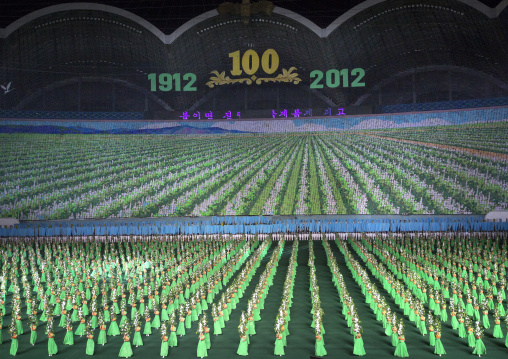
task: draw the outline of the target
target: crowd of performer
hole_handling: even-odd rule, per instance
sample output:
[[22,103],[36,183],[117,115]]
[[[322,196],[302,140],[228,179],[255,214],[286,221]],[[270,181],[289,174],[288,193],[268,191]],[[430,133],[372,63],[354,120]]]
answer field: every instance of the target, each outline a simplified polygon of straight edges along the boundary
[[[236,353],[241,356],[249,355],[250,338],[256,334],[256,322],[261,320],[265,302],[271,286],[287,241],[293,242],[282,291],[281,303],[274,324],[274,355],[284,355],[288,343],[295,278],[298,268],[297,259],[302,241],[309,242],[309,300],[313,321],[309,324],[315,335],[315,356],[326,356],[325,331],[319,286],[323,280],[316,274],[314,248],[318,245],[324,246],[328,266],[338,293],[343,316],[354,339],[353,355],[366,355],[362,337],[363,327],[356,309],[361,303],[349,294],[343,274],[349,271],[364,295],[363,301],[368,304],[394,347],[394,356],[408,357],[404,327],[413,324],[422,335],[429,335],[429,344],[439,356],[447,353],[441,340],[444,325],[449,324],[459,338],[467,338],[474,355],[485,355],[484,332],[489,329],[489,340],[504,340],[502,321],[508,322],[506,310],[506,279],[508,260],[506,234],[483,233],[409,234],[366,234],[306,233],[302,234],[223,235],[76,236],[5,238],[0,240],[0,329],[0,342],[10,343],[10,355],[17,355],[19,345],[41,345],[40,334],[43,327],[49,356],[57,354],[60,345],[74,345],[75,336],[86,336],[85,354],[94,355],[97,345],[106,345],[110,337],[121,336],[123,343],[118,349],[119,357],[129,357],[142,351],[143,337],[157,334],[160,338],[160,356],[169,356],[171,348],[179,345],[178,338],[188,334],[193,324],[197,327],[197,357],[205,357],[213,345],[213,335],[220,335],[247,291],[249,295],[238,325],[239,341]],[[332,245],[343,256],[347,267],[339,266]],[[266,265],[260,265],[269,252]],[[503,344],[508,348],[508,334]],[[384,289],[376,287],[375,279]]]

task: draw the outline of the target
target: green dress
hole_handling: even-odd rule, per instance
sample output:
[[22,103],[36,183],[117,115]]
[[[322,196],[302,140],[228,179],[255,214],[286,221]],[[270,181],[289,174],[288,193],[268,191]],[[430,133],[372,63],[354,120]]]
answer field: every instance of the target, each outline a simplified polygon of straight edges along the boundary
[[496,338],[502,338],[503,336],[502,329],[500,324],[495,324],[493,333],[493,337]]
[[185,335],[185,326],[184,322],[180,321],[177,328],[176,334],[181,336]]
[[31,333],[30,340],[30,344],[35,345],[37,338],[37,334],[36,330],[32,330]]
[[398,336],[396,332],[393,332],[393,328],[392,330],[392,334],[391,338],[392,346],[396,347],[398,345],[399,341]]
[[210,334],[207,331],[205,334],[205,341],[207,350],[211,348]]
[[167,340],[163,340],[161,344],[160,355],[163,358],[167,356],[169,352],[169,344]]
[[82,336],[85,335],[85,325],[84,323],[80,323],[78,327],[75,332],[75,336],[76,335]]
[[474,346],[475,348],[476,343],[475,338],[473,332],[472,332],[470,333],[469,333],[467,337],[468,339],[468,346],[473,348]]
[[197,357],[200,358],[206,357],[207,355],[206,342],[205,344],[204,336],[199,340],[197,348]]
[[157,313],[154,318],[151,324],[152,329],[153,328],[157,328],[156,329],[160,328],[161,324],[160,321],[160,317]]
[[218,335],[222,334],[222,330],[219,320],[215,320],[217,321],[214,321],[214,335]]
[[55,341],[54,338],[48,338],[48,352],[49,356],[51,356],[58,353],[58,349]]
[[249,336],[250,335],[255,335],[256,333],[255,325],[254,323],[256,322],[252,321],[249,321],[247,325],[248,327]]
[[65,336],[64,339],[63,344],[66,345],[74,345],[74,335],[72,331],[72,330],[68,331],[67,331]]
[[103,345],[107,343],[107,338],[106,331],[104,330],[100,330],[98,338],[98,342],[96,342],[100,345]]
[[161,312],[161,320],[165,321],[169,320],[169,317],[168,312],[166,308],[163,308]]
[[446,354],[446,350],[445,352],[444,347],[440,339],[441,338],[436,338],[435,347],[435,349],[434,353],[441,356],[442,355]]
[[134,337],[133,339],[133,343],[131,343],[137,347],[140,346],[143,346],[143,342],[142,340],[140,331],[135,331]]
[[178,342],[176,333],[175,331],[171,331],[169,338],[168,345],[171,347],[176,347]]
[[320,339],[316,338],[315,345],[315,355],[319,357],[322,357],[327,355],[326,348],[325,350],[324,343],[322,336]]
[[86,355],[94,355],[95,344],[94,340],[89,338],[88,340],[87,338],[86,351]]
[[152,329],[151,323],[150,321],[146,321],[144,328],[143,334],[148,336],[152,334],[152,332],[151,327]]
[[59,322],[58,327],[65,328],[66,326],[66,317],[65,315],[61,315],[61,318]]
[[104,322],[108,323],[109,321],[110,323],[110,314],[109,310],[105,310],[104,313]]
[[482,320],[484,328],[489,329],[490,327],[490,323],[488,315],[483,315]]
[[479,355],[479,356],[487,354],[486,353],[486,348],[481,338],[477,338],[475,343],[475,347],[473,353],[475,355]]
[[467,336],[467,335],[464,323],[460,323],[459,321],[459,329],[458,336],[461,338],[466,338]]
[[18,346],[18,339],[14,338],[13,338],[11,342],[10,353],[10,355],[15,356],[17,354]]
[[107,335],[112,336],[116,336],[120,335],[120,333],[118,325],[116,321],[111,321],[111,323],[108,329]]
[[405,358],[403,357],[409,357],[407,347],[404,340],[400,340],[399,338],[399,343],[397,344],[396,349],[394,353],[394,356]]
[[16,320],[16,324],[18,336],[23,334],[24,333],[22,324],[21,320]]
[[132,356],[133,354],[133,353],[130,341],[124,341],[124,342],[119,353],[119,357],[127,358]]
[[364,347],[363,339],[360,335],[360,337],[355,337],[354,340],[354,348],[353,353],[354,355],[361,356],[366,355],[366,353]]
[[451,322],[452,328],[453,329],[455,330],[458,329],[459,325],[459,323],[456,317],[457,316],[452,316]]
[[240,342],[238,347],[237,354],[240,355],[244,356],[248,355],[248,346],[247,339],[245,336],[244,338],[240,338]]
[[284,349],[284,345],[283,343],[282,336],[279,340],[279,338],[276,339],[275,344],[274,355],[280,355],[278,356],[285,355]]

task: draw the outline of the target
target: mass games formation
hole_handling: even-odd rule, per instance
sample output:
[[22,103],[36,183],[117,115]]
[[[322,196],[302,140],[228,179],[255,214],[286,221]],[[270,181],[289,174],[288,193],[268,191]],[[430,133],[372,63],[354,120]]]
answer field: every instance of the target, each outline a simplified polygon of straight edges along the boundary
[[152,0],[96,3],[48,1],[11,2],[0,14],[0,358],[117,358],[275,358],[283,356],[291,359],[365,357],[380,358],[508,358],[508,45],[508,0],[418,0],[278,1],[284,8],[265,0],[218,3],[203,0],[167,1]]
[[[353,234],[341,233],[173,235],[129,236],[81,236],[9,238],[1,242],[2,268],[0,279],[1,351],[13,355],[74,354],[131,356],[156,355],[156,345],[159,356],[200,357],[219,355],[290,355],[304,351],[309,355],[333,357],[339,353],[362,356],[369,352],[382,356],[406,357],[431,351],[438,355],[467,352],[477,355],[500,354],[508,348],[506,301],[506,273],[508,250],[505,233],[375,233]],[[75,351],[65,350],[74,345]]]

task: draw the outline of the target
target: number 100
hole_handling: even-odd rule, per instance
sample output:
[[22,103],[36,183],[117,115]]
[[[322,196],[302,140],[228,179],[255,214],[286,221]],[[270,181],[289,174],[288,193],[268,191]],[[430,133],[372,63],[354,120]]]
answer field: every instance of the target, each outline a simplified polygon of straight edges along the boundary
[[[232,58],[232,66],[231,75],[238,76],[242,74],[242,69],[248,75],[253,75],[259,68],[260,59],[258,53],[250,48],[243,55],[241,61],[241,69],[240,66],[240,50],[229,53],[229,57]],[[279,68],[279,57],[277,53],[274,49],[267,49],[263,54],[261,58],[261,67],[266,74],[272,74]]]

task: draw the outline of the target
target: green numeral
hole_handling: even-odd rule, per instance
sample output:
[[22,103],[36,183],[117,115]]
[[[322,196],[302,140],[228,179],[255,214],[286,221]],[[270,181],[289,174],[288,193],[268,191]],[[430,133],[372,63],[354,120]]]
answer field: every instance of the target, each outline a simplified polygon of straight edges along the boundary
[[181,91],[180,74],[181,73],[176,73],[174,74],[173,75],[173,79],[175,84],[174,89],[176,91]]
[[356,68],[352,70],[351,75],[354,76],[358,75],[358,76],[352,83],[352,87],[364,87],[365,85],[365,83],[363,82],[359,82],[362,80],[365,75],[365,71],[363,69],[359,68]]
[[341,75],[343,79],[342,80],[343,87],[349,87],[348,70],[349,69],[342,69],[340,72]]
[[172,78],[171,74],[165,73],[163,73],[159,75],[159,90],[166,92],[172,90]]
[[[181,73],[175,73],[172,75],[168,73],[162,73],[157,76],[155,73],[148,74],[148,79],[150,82],[150,87],[152,92],[156,92],[157,88],[161,91],[166,92],[173,90],[173,80],[174,82],[174,91],[182,91],[181,86]],[[196,87],[192,85],[196,82],[196,75],[192,73],[187,73],[183,75],[183,81],[189,81],[184,87],[183,91],[197,91]],[[157,85],[157,79],[158,81],[158,88]]]
[[310,78],[317,78],[311,83],[310,88],[313,89],[318,89],[323,88],[323,84],[319,84],[319,83],[323,78],[323,72],[319,70],[315,70],[310,73]]
[[154,92],[157,90],[157,86],[156,75],[155,73],[152,73],[148,74],[148,80],[150,80],[151,91]]
[[184,87],[184,92],[189,91],[197,91],[196,87],[194,86],[192,86],[196,80],[196,75],[192,73],[186,73],[185,75],[184,73],[183,80],[185,81],[189,80],[189,81]]
[[340,73],[339,71],[335,69],[331,69],[326,72],[326,83],[327,87],[331,88],[335,88],[339,86],[340,84]]

